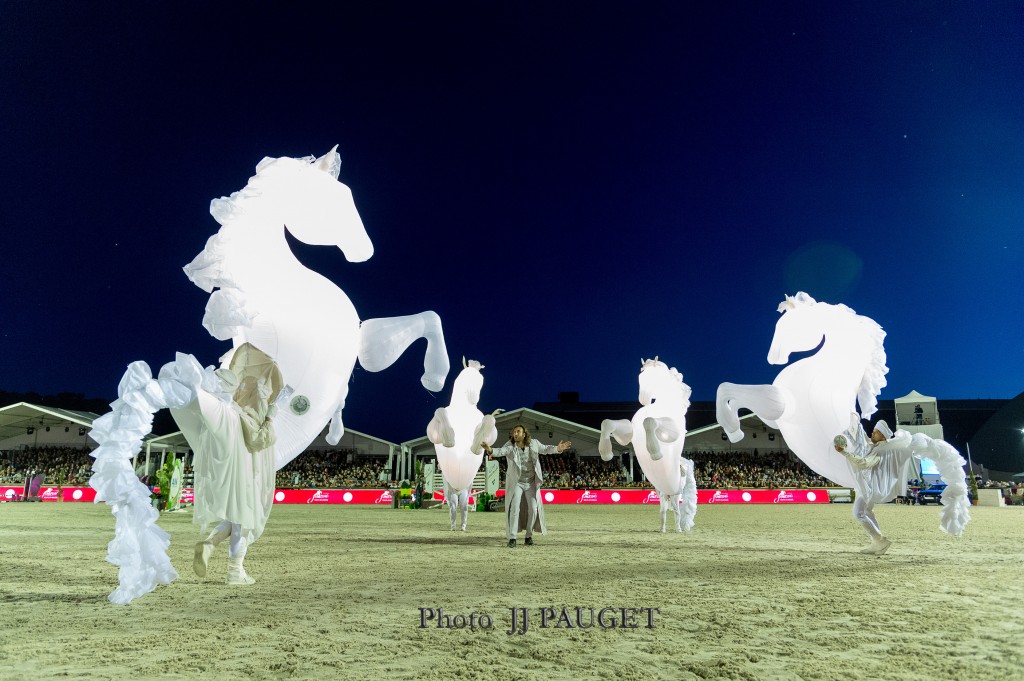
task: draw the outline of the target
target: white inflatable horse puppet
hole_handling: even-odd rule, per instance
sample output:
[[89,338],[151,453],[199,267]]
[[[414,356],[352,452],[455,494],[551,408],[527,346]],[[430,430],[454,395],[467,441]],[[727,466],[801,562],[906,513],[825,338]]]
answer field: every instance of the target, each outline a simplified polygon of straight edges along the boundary
[[614,437],[621,446],[632,443],[636,458],[645,474],[657,491],[660,500],[661,532],[666,532],[667,513],[670,508],[676,513],[676,530],[680,532],[692,529],[697,508],[697,493],[693,461],[682,457],[686,432],[685,415],[689,405],[690,387],[683,383],[683,376],[674,368],[670,368],[656,357],[652,360],[643,360],[639,380],[639,400],[642,406],[631,420],[603,420],[598,449],[603,460],[608,461],[613,458],[610,437]]
[[[885,375],[888,371],[883,344],[885,333],[877,323],[845,306],[818,302],[804,292],[789,297],[778,307],[781,314],[768,355],[769,364],[787,365],[791,353],[811,351],[821,346],[815,354],[788,365],[781,370],[771,385],[743,385],[724,383],[719,386],[717,397],[717,419],[733,443],[744,438],[738,419],[738,409],[750,409],[767,425],[780,431],[791,450],[814,471],[840,485],[857,488],[857,477],[849,460],[836,451],[833,439],[850,427],[851,413],[859,413],[859,418],[868,419],[877,409],[877,396],[886,384]],[[954,490],[951,499],[963,485],[963,461],[952,447],[933,446],[918,437],[923,456],[934,457],[944,479]],[[941,526],[948,534],[959,535],[966,524],[966,497],[944,509]]]
[[[211,202],[211,213],[222,226],[184,271],[195,284],[210,293],[203,324],[216,339],[231,340],[235,349],[248,343],[266,354],[277,366],[287,385],[279,392],[274,427],[274,466],[279,469],[305,449],[330,421],[329,442],[336,445],[343,433],[342,412],[356,358],[367,371],[385,370],[418,338],[427,338],[422,384],[430,391],[440,391],[449,368],[440,321],[435,313],[361,321],[344,291],[298,262],[286,243],[285,230],[306,244],[338,246],[351,262],[365,261],[374,250],[353,202],[350,189],[337,181],[341,162],[334,148],[322,158],[263,158],[244,190]],[[115,539],[109,544],[107,560],[120,566],[119,587],[109,598],[114,603],[126,603],[178,577],[166,555],[169,538],[155,523],[157,515],[149,503],[149,490],[136,479],[129,463],[151,429],[153,412],[165,407],[207,418],[198,397],[203,392],[224,402],[226,385],[189,355],[179,354],[176,361],[164,367],[156,381],[144,361],[131,364],[122,380],[113,411],[97,421],[91,434],[101,445],[92,453],[97,459],[90,484],[98,490],[97,499],[111,504],[116,520]],[[233,350],[222,357],[222,367],[230,365]],[[204,453],[190,440],[199,457]]]
[[501,409],[485,417],[477,407],[483,383],[481,371],[484,367],[478,361],[462,359],[464,368],[453,383],[451,404],[447,407],[437,409],[427,428],[427,437],[435,446],[445,485],[444,493],[450,514],[450,529],[455,530],[457,526],[457,511],[461,511],[461,530],[465,532],[468,518],[470,489],[483,460],[482,442],[492,446],[498,437],[494,418]]
[[279,469],[307,448],[330,419],[329,443],[336,444],[343,434],[342,412],[356,358],[367,371],[378,372],[390,366],[416,339],[427,338],[422,385],[432,392],[442,389],[449,365],[439,317],[431,311],[405,317],[362,320],[346,294],[328,279],[304,267],[286,246],[285,229],[305,244],[338,246],[350,262],[363,262],[372,256],[374,250],[353,202],[350,189],[337,181],[341,164],[335,149],[320,159],[264,158],[245,189],[211,203],[211,213],[222,226],[184,271],[195,284],[211,294],[203,324],[219,340],[231,339],[235,347],[249,341],[276,361],[288,385],[292,408],[282,409],[274,423],[278,432],[276,464]]

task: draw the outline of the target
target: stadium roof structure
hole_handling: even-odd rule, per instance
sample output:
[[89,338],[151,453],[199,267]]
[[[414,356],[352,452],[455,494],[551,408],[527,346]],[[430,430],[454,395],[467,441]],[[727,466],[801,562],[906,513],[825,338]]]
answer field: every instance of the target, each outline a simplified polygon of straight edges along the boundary
[[400,447],[400,444],[355,430],[346,426],[345,430],[338,443],[333,445],[327,443],[326,438],[328,427],[324,428],[318,437],[305,449],[303,453],[311,451],[348,449],[361,450],[370,449],[372,453],[376,453],[376,445],[380,445],[386,450],[395,447]]
[[[557,444],[557,440],[564,439],[572,441],[574,450],[582,454],[596,454],[600,434],[599,430],[532,409],[523,407],[499,414],[496,418],[496,426],[498,430],[498,439],[494,446],[502,446],[507,440],[507,434],[516,424],[522,424],[530,430],[531,436],[548,444]],[[418,438],[401,444],[415,455],[426,455],[434,452],[434,446],[425,435]],[[615,449],[621,450],[615,442]]]
[[[14,444],[29,444],[28,436],[34,435],[36,431],[44,431],[48,428],[68,427],[73,425],[78,427],[82,435],[92,428],[93,422],[101,416],[89,411],[77,411],[38,405],[25,402],[20,402],[0,408],[0,448]],[[170,434],[160,436],[148,435],[144,440],[143,451],[147,449],[160,451],[171,450],[184,451],[190,448],[182,433],[178,431]],[[85,441],[86,446],[96,446],[95,442]]]
[[58,408],[35,405],[24,402],[20,402],[0,408],[0,442],[25,433],[30,429],[60,426],[71,424],[91,429],[93,421],[100,416],[91,412],[69,410]]

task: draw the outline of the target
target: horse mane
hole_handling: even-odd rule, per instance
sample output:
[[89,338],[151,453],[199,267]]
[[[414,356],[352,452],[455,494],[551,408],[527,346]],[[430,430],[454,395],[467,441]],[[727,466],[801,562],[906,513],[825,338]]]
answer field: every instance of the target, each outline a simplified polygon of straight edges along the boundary
[[655,359],[642,360],[642,372],[650,368],[663,367],[668,370],[675,386],[679,390],[680,396],[684,406],[684,410],[688,410],[690,405],[689,398],[692,392],[692,388],[683,382],[683,375],[674,367],[670,368],[663,362],[659,361],[656,355]]
[[889,370],[886,364],[886,354],[884,348],[885,332],[879,324],[870,318],[859,314],[845,305],[839,304],[835,306],[843,312],[854,316],[857,324],[871,341],[872,345],[868,364],[865,368],[857,393],[857,401],[860,407],[863,420],[869,418],[877,411],[877,398],[881,391],[887,384],[885,376]]
[[295,175],[311,168],[330,174],[337,180],[340,174],[340,158],[335,148],[319,159],[312,155],[300,158],[280,157],[265,157],[256,165],[256,174],[248,179],[246,186],[227,197],[222,197],[211,201],[210,213],[220,225],[224,225],[239,219],[244,215],[246,204],[264,194],[278,178],[286,176],[285,174]]
[[[843,304],[835,304],[821,303],[832,308],[837,312],[852,317],[855,324],[872,343],[870,357],[857,391],[857,401],[860,407],[862,418],[867,419],[877,411],[877,397],[887,383],[885,376],[889,370],[886,364],[886,356],[883,343],[886,334],[880,325],[870,318],[858,314],[851,308]],[[793,296],[785,296],[785,300],[778,307],[779,313],[819,304],[813,297],[802,291]]]

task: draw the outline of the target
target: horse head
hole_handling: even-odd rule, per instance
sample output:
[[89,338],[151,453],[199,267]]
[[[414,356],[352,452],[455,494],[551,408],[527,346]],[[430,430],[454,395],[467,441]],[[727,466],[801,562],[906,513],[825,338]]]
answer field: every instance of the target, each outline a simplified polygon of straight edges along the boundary
[[673,389],[678,394],[682,381],[682,377],[676,369],[670,368],[656,356],[653,360],[641,360],[641,371],[638,378],[639,384],[639,396],[638,400],[643,406],[648,406],[656,399],[663,398],[673,394]]
[[824,335],[833,329],[828,328],[828,311],[832,306],[815,301],[812,297],[803,292],[798,292],[796,296],[788,296],[779,306],[778,311],[783,314],[776,325],[776,329],[768,355],[768,362],[777,365],[787,364],[791,353],[812,350],[820,344]]
[[453,383],[452,398],[452,404],[456,403],[458,397],[463,396],[467,403],[475,406],[479,400],[483,383],[481,370],[485,367],[475,360],[466,361],[463,357],[464,368]]
[[256,172],[244,189],[228,197],[214,200],[211,204],[211,213],[223,225],[245,213],[275,225],[284,224],[296,238],[309,245],[336,245],[350,262],[362,262],[373,256],[373,247],[353,201],[351,190],[339,181],[340,160],[336,146],[322,158],[265,158],[257,165]]

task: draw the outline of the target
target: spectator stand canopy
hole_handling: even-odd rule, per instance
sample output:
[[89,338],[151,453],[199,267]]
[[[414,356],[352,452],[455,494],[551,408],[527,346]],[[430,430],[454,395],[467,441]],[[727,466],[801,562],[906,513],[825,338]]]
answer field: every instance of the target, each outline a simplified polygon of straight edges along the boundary
[[[600,431],[598,430],[524,407],[496,415],[496,427],[499,435],[493,447],[500,447],[508,441],[509,432],[515,425],[522,424],[530,431],[531,437],[545,444],[556,444],[561,440],[568,440],[572,442],[572,448],[579,456],[599,456],[598,447]],[[436,457],[436,450],[425,434],[424,436],[402,443],[402,449],[412,457],[413,462],[420,457],[431,458]],[[624,452],[627,448],[620,447],[615,443],[617,449]]]
[[347,427],[337,443],[333,445],[327,442],[327,435],[330,429],[328,425],[320,433],[295,460],[303,456],[316,456],[318,452],[348,450],[357,455],[367,457],[386,457],[385,471],[390,471],[395,461],[399,460],[401,453],[401,446],[397,443],[391,442]]
[[739,417],[740,427],[745,436],[738,444],[732,444],[720,423],[715,423],[687,431],[684,456],[695,451],[725,452],[737,450],[742,451],[753,450],[764,451],[789,450],[787,445],[780,431],[768,427],[755,413],[749,413]]
[[[563,439],[573,442],[571,451],[581,457],[599,457],[598,446],[600,431],[596,429],[524,407],[496,415],[496,424],[498,438],[493,446],[500,447],[507,443],[510,430],[516,425],[522,424],[530,431],[531,437],[545,444],[556,444]],[[415,471],[415,462],[421,458],[426,462],[436,458],[436,449],[425,435],[419,438],[402,443],[403,467],[399,469],[409,474]],[[620,446],[613,442],[616,453],[625,453],[629,448]]]
[[19,402],[0,408],[0,449],[4,450],[29,448],[47,446],[69,446],[95,448],[95,443],[87,437],[93,421],[100,416],[91,412],[74,411]]
[[[0,447],[1,451],[47,447],[82,447],[92,450],[98,445],[89,437],[93,422],[100,416],[92,412],[76,411],[19,402],[0,408]],[[147,436],[142,452],[147,456],[147,465],[152,452],[159,452],[162,460],[167,451],[186,454],[190,448],[183,435],[179,431],[163,436]]]

